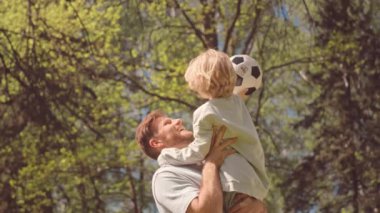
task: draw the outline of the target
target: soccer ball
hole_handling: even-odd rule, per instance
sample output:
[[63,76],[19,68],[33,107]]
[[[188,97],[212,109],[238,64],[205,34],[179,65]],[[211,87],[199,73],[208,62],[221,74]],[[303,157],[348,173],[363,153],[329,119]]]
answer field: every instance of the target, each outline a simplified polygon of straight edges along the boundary
[[246,94],[244,95],[249,95],[261,87],[262,81],[262,73],[261,69],[255,59],[247,55],[235,55],[230,58],[232,62],[234,70],[237,74],[237,78],[233,93],[235,94],[239,94],[243,91],[247,90]]

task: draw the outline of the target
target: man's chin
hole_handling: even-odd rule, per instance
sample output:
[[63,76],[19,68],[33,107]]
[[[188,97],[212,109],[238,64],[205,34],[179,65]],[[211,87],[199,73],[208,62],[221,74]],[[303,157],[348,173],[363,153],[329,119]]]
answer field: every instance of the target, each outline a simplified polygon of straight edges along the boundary
[[188,132],[184,132],[184,135],[186,135],[186,137],[190,142],[188,143],[191,143],[194,139],[193,133],[190,131],[186,131]]

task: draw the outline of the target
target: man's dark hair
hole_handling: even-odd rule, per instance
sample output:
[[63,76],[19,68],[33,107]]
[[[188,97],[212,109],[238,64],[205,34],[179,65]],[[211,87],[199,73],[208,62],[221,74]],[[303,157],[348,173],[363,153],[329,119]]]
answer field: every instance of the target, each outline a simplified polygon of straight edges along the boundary
[[162,117],[166,116],[165,114],[158,110],[156,110],[151,112],[141,121],[136,130],[135,138],[138,143],[145,154],[151,158],[157,160],[158,156],[159,156],[160,152],[150,146],[149,141],[154,135],[157,131],[153,125],[154,121],[159,118]]

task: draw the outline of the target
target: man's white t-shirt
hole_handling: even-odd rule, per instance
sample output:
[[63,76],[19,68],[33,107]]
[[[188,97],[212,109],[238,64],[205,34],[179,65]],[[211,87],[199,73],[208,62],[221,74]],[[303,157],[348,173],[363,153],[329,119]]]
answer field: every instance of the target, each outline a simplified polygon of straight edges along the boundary
[[195,165],[176,166],[166,165],[167,166],[162,166],[154,173],[152,181],[152,191],[153,195],[156,205],[160,213],[185,213],[188,207],[192,200],[198,197],[200,189],[201,177],[201,166]]

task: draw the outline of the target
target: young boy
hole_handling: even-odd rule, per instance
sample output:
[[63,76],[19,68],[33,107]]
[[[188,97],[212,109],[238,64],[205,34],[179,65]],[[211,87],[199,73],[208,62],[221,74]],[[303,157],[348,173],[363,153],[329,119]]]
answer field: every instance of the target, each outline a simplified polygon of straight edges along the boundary
[[199,94],[199,96],[209,100],[194,111],[193,118],[193,126],[194,140],[188,147],[180,149],[174,148],[169,148],[163,149],[157,161],[161,165],[167,164],[180,165],[199,163],[203,160],[209,151],[213,127],[219,126],[223,124],[228,128],[225,137],[238,137],[237,141],[232,147],[238,152],[225,159],[220,171],[222,187],[225,194],[225,209],[228,209],[232,204],[232,200],[236,193],[243,193],[253,197],[259,200],[263,200],[268,191],[269,183],[266,172],[264,154],[260,141],[251,117],[241,97],[233,94],[236,77],[232,64],[229,58],[225,53],[209,49],[191,61],[185,73],[185,78],[190,88]]

